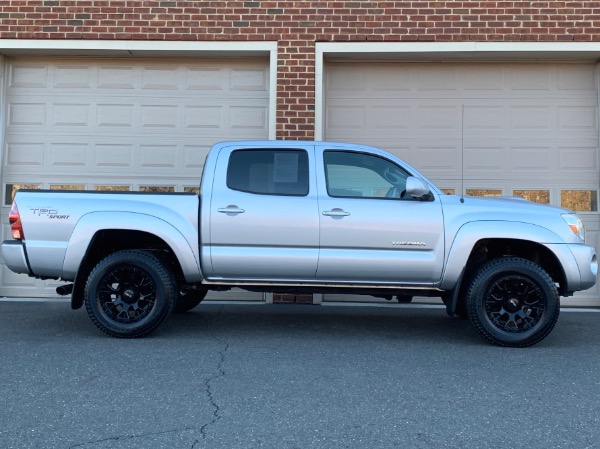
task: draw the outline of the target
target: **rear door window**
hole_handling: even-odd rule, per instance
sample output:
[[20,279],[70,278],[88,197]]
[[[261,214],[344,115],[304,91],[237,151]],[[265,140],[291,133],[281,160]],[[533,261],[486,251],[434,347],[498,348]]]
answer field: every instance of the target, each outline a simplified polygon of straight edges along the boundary
[[280,150],[252,149],[250,150],[236,150],[230,156],[227,174],[227,185],[229,189],[263,195],[308,196],[309,188],[308,157],[306,150]]

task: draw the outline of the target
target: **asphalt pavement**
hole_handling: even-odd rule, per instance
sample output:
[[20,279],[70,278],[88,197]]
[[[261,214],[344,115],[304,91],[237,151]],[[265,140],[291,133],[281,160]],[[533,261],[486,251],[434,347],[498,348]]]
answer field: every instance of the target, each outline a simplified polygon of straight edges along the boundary
[[589,311],[563,312],[553,333],[537,346],[523,349],[502,348],[489,345],[463,320],[447,317],[444,308],[348,306],[203,304],[187,314],[177,315],[148,338],[124,340],[107,337],[95,328],[83,310],[71,311],[68,302],[0,302],[0,448],[80,448],[84,449],[179,448],[375,449],[380,448],[600,448],[600,313]]

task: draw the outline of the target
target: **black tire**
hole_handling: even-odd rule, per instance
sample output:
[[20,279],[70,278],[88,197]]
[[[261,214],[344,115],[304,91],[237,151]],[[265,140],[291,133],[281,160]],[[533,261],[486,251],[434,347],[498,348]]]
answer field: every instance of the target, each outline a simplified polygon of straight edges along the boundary
[[546,271],[534,263],[517,257],[507,257],[493,260],[484,264],[475,276],[468,289],[466,303],[470,321],[475,329],[489,341],[500,346],[521,347],[531,346],[541,341],[552,331],[558,318],[560,310],[560,299],[556,285]]
[[207,294],[207,290],[203,289],[197,290],[191,290],[179,291],[179,293],[175,308],[175,313],[184,313],[194,308],[200,304]]
[[171,271],[154,255],[142,251],[126,250],[112,254],[100,261],[92,271],[87,280],[84,294],[86,309],[93,323],[104,332],[112,336],[124,338],[136,338],[148,335],[168,319],[173,312],[176,304],[178,290],[176,281]]

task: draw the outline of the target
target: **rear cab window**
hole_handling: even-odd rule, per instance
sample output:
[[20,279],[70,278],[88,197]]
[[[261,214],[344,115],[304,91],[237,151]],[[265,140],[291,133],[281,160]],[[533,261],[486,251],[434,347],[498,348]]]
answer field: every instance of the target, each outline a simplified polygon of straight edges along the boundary
[[308,155],[305,150],[289,149],[241,149],[231,153],[229,160],[227,172],[227,187],[233,190],[262,195],[303,196],[307,196],[309,192],[309,182]]

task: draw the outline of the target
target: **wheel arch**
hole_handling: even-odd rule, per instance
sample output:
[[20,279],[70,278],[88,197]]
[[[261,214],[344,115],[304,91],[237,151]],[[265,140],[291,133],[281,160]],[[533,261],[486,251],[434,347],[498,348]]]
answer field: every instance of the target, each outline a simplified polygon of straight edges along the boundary
[[[80,220],[72,234],[63,265],[64,279],[73,279],[75,284],[72,295],[71,305],[73,309],[81,308],[83,301],[83,292],[86,278],[95,265],[106,256],[119,250],[132,249],[151,251],[166,259],[174,274],[179,281],[192,282],[201,282],[202,276],[198,263],[197,244],[195,252],[191,243],[182,235],[180,231],[168,223],[156,217],[141,214],[127,213],[112,214],[112,224],[118,216],[119,226],[109,226],[104,213],[93,213],[87,215]],[[187,230],[193,232],[197,243],[197,230]]]
[[[541,227],[525,223],[503,222],[471,222],[462,227],[457,234],[448,255],[442,280],[441,287],[449,291],[450,300],[446,302],[448,314],[453,315],[460,301],[464,300],[466,288],[475,272],[485,263],[491,260],[507,256],[518,257],[535,263],[545,270],[559,286],[559,292],[564,295],[568,294],[567,276],[563,268],[563,261],[544,243],[561,241],[553,232]],[[560,255],[564,258],[565,254]]]
[[[544,254],[560,266],[557,256],[548,248],[547,244],[564,243],[555,233],[543,227],[527,223],[504,221],[478,221],[464,224],[457,232],[448,251],[440,288],[451,290],[462,271],[474,257],[486,248],[491,248],[494,255],[504,252],[519,251],[524,254],[523,258],[528,259]],[[518,248],[527,248],[527,250],[535,250],[533,255],[525,253]]]

